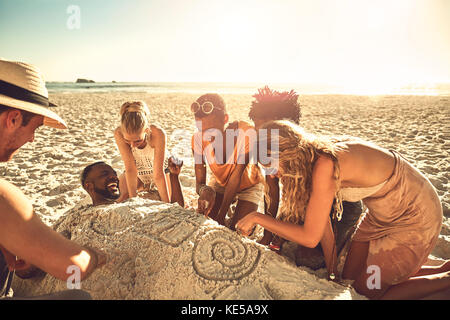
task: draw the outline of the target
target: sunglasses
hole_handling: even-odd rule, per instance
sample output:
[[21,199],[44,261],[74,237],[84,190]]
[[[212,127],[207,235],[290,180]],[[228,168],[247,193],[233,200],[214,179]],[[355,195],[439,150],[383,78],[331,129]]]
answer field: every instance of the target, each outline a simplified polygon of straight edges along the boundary
[[224,110],[222,108],[216,107],[215,107],[213,103],[208,101],[205,102],[201,105],[196,101],[191,104],[191,111],[194,113],[196,113],[200,111],[201,110],[204,114],[208,115],[212,113],[214,109],[220,110]]

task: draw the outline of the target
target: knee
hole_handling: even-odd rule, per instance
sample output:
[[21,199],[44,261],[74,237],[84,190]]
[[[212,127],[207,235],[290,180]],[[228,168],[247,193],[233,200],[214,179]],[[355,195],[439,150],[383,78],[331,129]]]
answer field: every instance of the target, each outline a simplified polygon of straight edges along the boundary
[[369,279],[365,276],[361,277],[359,277],[352,285],[356,292],[372,300],[377,300],[381,299],[386,292],[389,288],[389,287],[390,286],[381,284],[377,285],[373,283],[371,283]]

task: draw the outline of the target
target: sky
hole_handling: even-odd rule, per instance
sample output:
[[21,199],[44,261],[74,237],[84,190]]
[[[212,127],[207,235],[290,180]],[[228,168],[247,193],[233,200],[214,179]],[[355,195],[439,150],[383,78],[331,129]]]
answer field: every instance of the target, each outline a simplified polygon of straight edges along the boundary
[[335,84],[357,89],[389,87],[415,83],[450,82],[450,0],[200,0],[0,0],[0,57],[12,60],[21,60],[37,65],[42,71],[47,81],[74,81],[78,78],[88,78],[96,81],[205,82],[258,82]]

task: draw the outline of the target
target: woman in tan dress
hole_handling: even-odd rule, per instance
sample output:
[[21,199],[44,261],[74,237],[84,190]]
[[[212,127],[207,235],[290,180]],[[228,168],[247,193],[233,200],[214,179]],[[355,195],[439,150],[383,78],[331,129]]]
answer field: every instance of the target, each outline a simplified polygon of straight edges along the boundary
[[362,200],[368,209],[353,236],[341,278],[354,280],[353,285],[358,293],[374,299],[416,299],[438,294],[445,295],[450,292],[450,260],[437,267],[423,267],[436,243],[442,224],[442,207],[436,192],[429,180],[395,151],[390,151],[356,138],[343,140],[320,138],[305,132],[298,126],[287,121],[273,121],[263,125],[270,135],[272,129],[278,129],[278,151],[270,144],[268,148],[273,161],[277,161],[278,176],[283,186],[281,207],[277,219],[255,212],[248,215],[237,223],[236,228],[244,234],[249,234],[257,224],[284,238],[308,247],[314,247],[321,242],[330,278],[334,280],[337,268],[334,238],[329,212],[335,199],[336,206],[335,215],[338,220],[342,213],[341,200],[353,201]]

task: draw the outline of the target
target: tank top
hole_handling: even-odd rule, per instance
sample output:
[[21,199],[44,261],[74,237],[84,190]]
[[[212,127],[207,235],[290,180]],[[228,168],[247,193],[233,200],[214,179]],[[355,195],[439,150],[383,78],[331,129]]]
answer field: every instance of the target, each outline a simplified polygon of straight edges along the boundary
[[154,148],[152,148],[148,142],[145,148],[141,149],[133,147],[131,149],[136,165],[138,177],[146,187],[147,186],[153,187],[154,184],[153,179],[153,170],[154,152]]
[[[238,163],[243,163],[241,157],[253,152],[255,147],[254,141],[252,142],[250,138],[251,134],[254,129],[251,125],[243,121],[238,121],[230,124],[226,129],[237,130],[237,140],[234,146],[232,155],[226,163],[220,164],[216,161],[215,152],[211,142],[203,140],[202,132],[196,132],[192,137],[191,142],[191,146],[195,157],[199,155],[204,158],[218,184],[224,187],[228,184],[228,182]],[[251,187],[261,182],[261,174],[257,163],[248,163],[243,172],[238,192]]]

